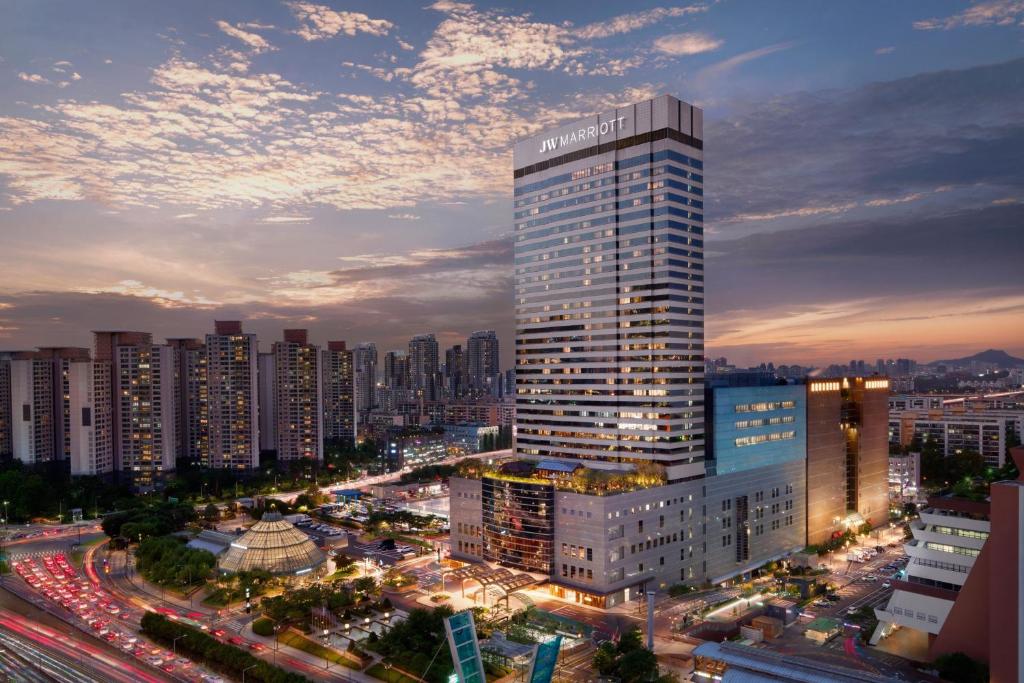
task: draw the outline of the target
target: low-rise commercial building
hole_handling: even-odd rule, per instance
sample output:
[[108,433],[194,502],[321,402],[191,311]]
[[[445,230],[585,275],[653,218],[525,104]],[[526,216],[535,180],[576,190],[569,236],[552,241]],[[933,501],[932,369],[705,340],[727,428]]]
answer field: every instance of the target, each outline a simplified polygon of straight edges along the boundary
[[444,434],[439,430],[431,430],[412,427],[405,427],[391,430],[387,434],[386,448],[383,454],[388,471],[398,471],[407,468],[413,469],[437,463],[447,458],[447,449],[444,438]]
[[449,456],[462,456],[481,452],[485,440],[489,437],[492,441],[497,439],[499,431],[498,425],[487,425],[476,423],[461,423],[457,424],[443,424],[444,434],[444,439]]
[[988,503],[950,497],[931,498],[920,512],[920,518],[910,524],[913,537],[904,547],[910,559],[906,569],[906,576],[894,583],[894,591],[887,605],[874,611],[880,623],[872,637],[872,644],[887,636],[897,627],[914,629],[934,636],[939,634],[991,531]]

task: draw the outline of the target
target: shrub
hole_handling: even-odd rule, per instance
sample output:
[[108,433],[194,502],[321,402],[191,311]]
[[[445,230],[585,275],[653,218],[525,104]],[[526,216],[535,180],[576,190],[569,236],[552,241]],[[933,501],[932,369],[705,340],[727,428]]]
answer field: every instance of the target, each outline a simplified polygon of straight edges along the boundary
[[219,641],[198,629],[171,621],[162,615],[148,611],[143,617],[141,623],[143,633],[155,641],[169,647],[178,637],[176,649],[192,659],[199,661],[220,672],[239,678],[246,670],[246,680],[264,683],[308,683],[308,679],[296,673],[290,672],[258,659],[245,650]]
[[252,629],[255,634],[266,637],[274,636],[274,625],[272,620],[264,617],[253,622]]

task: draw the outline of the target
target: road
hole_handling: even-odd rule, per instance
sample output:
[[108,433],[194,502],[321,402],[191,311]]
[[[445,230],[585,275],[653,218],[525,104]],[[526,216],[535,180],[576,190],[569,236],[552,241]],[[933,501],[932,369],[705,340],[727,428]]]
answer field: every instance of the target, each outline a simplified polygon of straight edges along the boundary
[[[70,668],[79,672],[79,677],[69,679],[75,681],[115,681],[127,683],[134,681],[163,682],[173,680],[157,672],[137,666],[135,662],[104,643],[78,631],[56,616],[45,611],[9,591],[0,591],[0,648],[15,659],[27,659],[29,665],[52,676],[52,671]],[[5,578],[5,584],[11,582],[13,578]]]
[[[410,467],[390,473],[341,482],[320,488],[321,493],[328,494],[334,490],[352,488],[363,488],[392,482],[398,480],[402,475],[412,471]],[[432,464],[434,465],[453,465],[465,460],[472,459],[503,457],[511,455],[511,449],[453,457]],[[290,503],[299,495],[305,492],[305,488],[297,490],[277,492],[270,495],[274,498]],[[204,503],[196,507],[206,507]]]

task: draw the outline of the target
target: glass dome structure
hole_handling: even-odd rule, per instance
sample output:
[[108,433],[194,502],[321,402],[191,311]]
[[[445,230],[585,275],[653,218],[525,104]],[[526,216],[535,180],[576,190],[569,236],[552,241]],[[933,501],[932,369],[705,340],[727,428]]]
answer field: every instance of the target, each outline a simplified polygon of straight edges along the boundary
[[219,563],[221,572],[231,573],[261,569],[276,575],[301,575],[311,572],[324,563],[325,555],[308,536],[283,519],[278,511],[267,511],[262,519],[229,546]]

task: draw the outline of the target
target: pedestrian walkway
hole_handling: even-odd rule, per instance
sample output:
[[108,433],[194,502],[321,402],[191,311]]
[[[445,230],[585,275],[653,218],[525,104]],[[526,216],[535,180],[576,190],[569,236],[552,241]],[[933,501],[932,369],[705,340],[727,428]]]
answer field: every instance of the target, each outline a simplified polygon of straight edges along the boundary
[[332,680],[357,681],[361,683],[380,683],[379,679],[370,676],[360,671],[339,665],[333,665],[331,669],[324,670],[324,661],[320,658],[277,641],[271,636],[261,636],[254,633],[250,621],[239,634],[249,640],[261,643],[266,648],[261,655],[264,660],[273,663],[276,658],[289,658],[301,661],[311,666],[315,666],[323,672],[318,678]]

